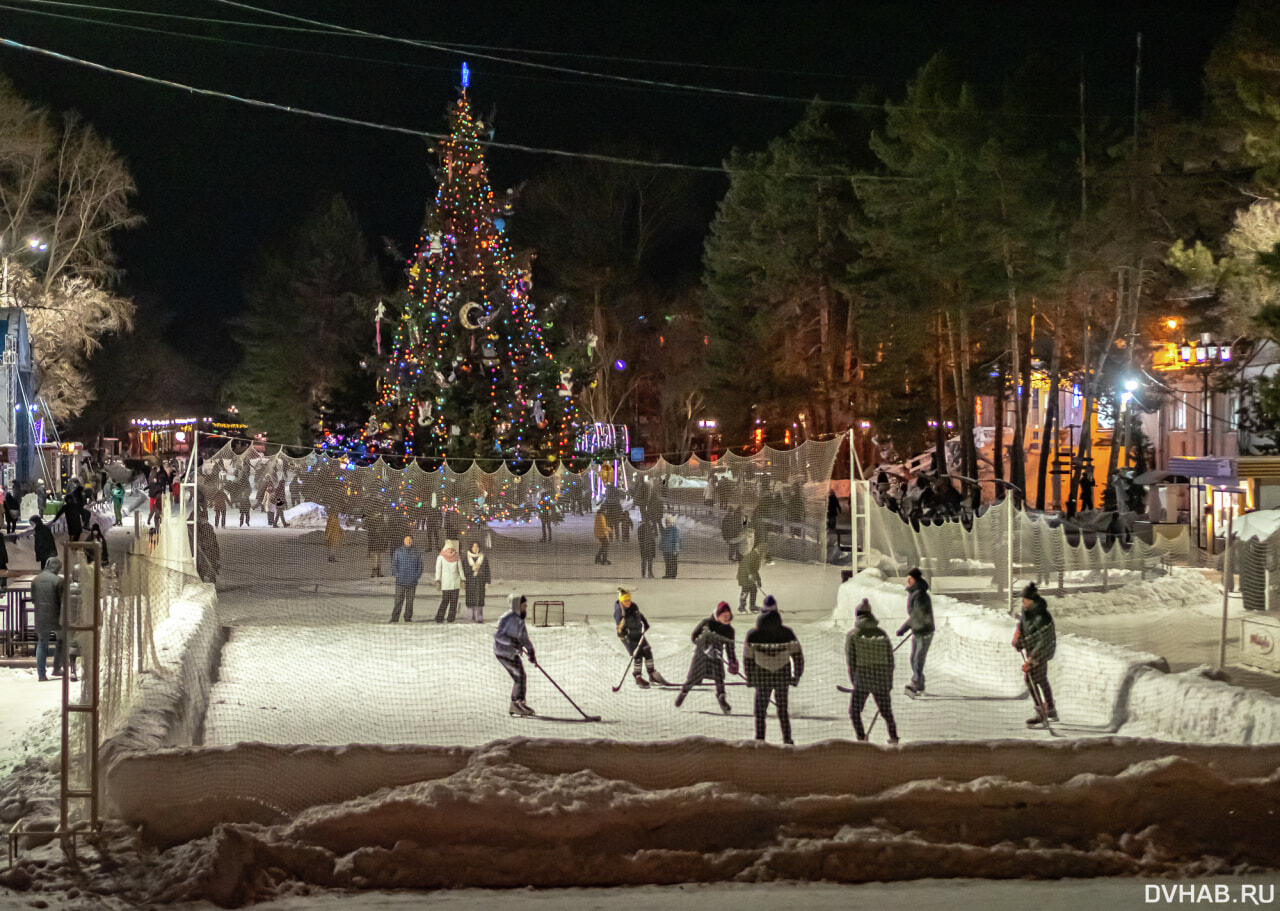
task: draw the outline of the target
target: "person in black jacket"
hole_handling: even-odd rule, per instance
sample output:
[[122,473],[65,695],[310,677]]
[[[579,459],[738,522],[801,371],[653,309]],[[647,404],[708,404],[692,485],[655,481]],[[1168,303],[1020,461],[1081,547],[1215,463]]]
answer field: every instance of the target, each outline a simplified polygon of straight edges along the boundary
[[790,628],[782,624],[774,596],[767,595],[756,627],[746,635],[743,658],[748,684],[755,689],[755,731],[757,740],[764,740],[768,707],[772,697],[775,701],[784,744],[792,744],[788,704],[789,687],[798,685],[804,666],[803,654],[796,636]]
[[12,486],[6,489],[4,497],[4,503],[6,531],[11,534],[15,533],[16,527],[20,512],[20,501]]
[[653,578],[653,565],[656,554],[658,531],[655,521],[643,517],[637,530],[637,539],[641,563],[641,578]]
[[878,623],[867,600],[863,599],[855,611],[855,627],[847,634],[845,644],[846,661],[852,689],[850,715],[857,739],[862,742],[868,738],[862,723],[862,712],[869,695],[873,698],[878,710],[885,720],[891,745],[898,743],[898,734],[891,703],[894,663],[893,650],[887,635]]
[[32,516],[30,520],[33,530],[33,542],[37,564],[40,568],[44,567],[47,560],[56,555],[57,547],[52,531],[38,516]]
[[633,675],[637,685],[645,689],[650,685],[641,674],[641,662],[643,661],[651,682],[661,685],[670,685],[656,670],[652,650],[645,636],[650,624],[633,601],[630,592],[624,588],[619,587],[613,613],[618,636],[633,658]]
[[1052,691],[1047,676],[1048,663],[1056,654],[1056,633],[1055,626],[1044,599],[1039,593],[1035,583],[1029,583],[1022,592],[1022,610],[1013,640],[1013,647],[1024,653],[1025,657],[1023,671],[1032,686],[1039,688],[1042,708],[1038,705],[1036,716],[1027,720],[1027,726],[1039,726],[1050,720],[1058,720]]
[[78,541],[83,531],[84,506],[85,502],[83,491],[78,482],[73,481],[65,497],[63,504],[55,515],[52,521],[65,516],[69,540]]
[[735,648],[735,632],[731,625],[733,612],[728,602],[720,601],[712,617],[704,618],[695,628],[691,636],[695,649],[687,677],[675,701],[677,708],[683,703],[692,687],[702,682],[707,676],[711,677],[715,685],[718,703],[725,715],[732,711],[726,697],[724,678],[724,654],[727,650],[729,672],[735,675],[739,672]]
[[906,689],[909,695],[918,696],[925,691],[924,666],[935,628],[929,586],[918,567],[908,571],[906,586],[908,593],[908,618],[897,631],[898,637],[903,635],[910,629],[913,638],[910,659],[912,678]]

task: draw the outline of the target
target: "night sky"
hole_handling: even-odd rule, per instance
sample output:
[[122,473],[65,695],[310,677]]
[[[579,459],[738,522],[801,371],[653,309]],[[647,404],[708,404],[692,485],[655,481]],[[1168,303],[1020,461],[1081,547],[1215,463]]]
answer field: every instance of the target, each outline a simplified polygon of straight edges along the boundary
[[[1038,54],[1074,75],[1083,58],[1093,113],[1123,117],[1131,110],[1135,32],[1143,32],[1142,96],[1147,106],[1162,96],[1191,111],[1199,101],[1203,61],[1229,22],[1231,3],[827,3],[478,3],[263,0],[256,5],[390,35],[445,42],[709,64],[746,69],[706,69],[569,57],[529,58],[568,67],[781,95],[853,100],[868,84],[899,98],[905,82],[934,51],[946,51],[969,79],[992,82],[1027,54]],[[206,366],[224,368],[235,360],[226,325],[242,308],[243,284],[259,245],[337,191],[347,196],[371,239],[386,236],[411,249],[433,188],[423,140],[258,109],[140,82],[3,46],[0,67],[26,99],[56,109],[76,109],[122,151],[140,187],[135,205],[148,224],[116,239],[127,292],[139,302],[145,319],[168,311],[175,318],[169,335]],[[326,37],[173,21],[13,0],[0,1],[0,37],[208,89],[401,126],[440,132],[445,105],[455,96],[461,55],[352,37]],[[715,96],[609,83],[488,61],[471,54],[472,98],[482,116],[496,105],[497,140],[572,150],[649,149],[666,160],[717,165],[733,147],[757,149],[798,121],[804,104]],[[208,0],[99,0],[95,6],[290,24]],[[552,160],[536,154],[491,150],[490,173],[496,190],[537,176]],[[206,42],[37,15],[35,10],[215,37]],[[721,176],[702,176],[707,220],[727,184]]]

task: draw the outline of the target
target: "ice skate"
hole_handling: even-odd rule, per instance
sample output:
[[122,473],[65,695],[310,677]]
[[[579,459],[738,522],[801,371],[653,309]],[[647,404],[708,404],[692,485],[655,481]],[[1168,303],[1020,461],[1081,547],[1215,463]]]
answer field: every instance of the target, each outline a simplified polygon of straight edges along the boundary
[[731,707],[727,700],[724,696],[718,696],[718,703],[723,713],[727,715],[731,713]]
[[647,669],[649,680],[652,683],[661,686],[668,686],[673,685],[666,681],[653,665],[649,665]]
[[634,677],[636,685],[642,688],[649,688],[650,685],[639,672],[635,672]]
[[521,714],[525,716],[531,716],[537,713],[523,700],[517,700],[516,704]]

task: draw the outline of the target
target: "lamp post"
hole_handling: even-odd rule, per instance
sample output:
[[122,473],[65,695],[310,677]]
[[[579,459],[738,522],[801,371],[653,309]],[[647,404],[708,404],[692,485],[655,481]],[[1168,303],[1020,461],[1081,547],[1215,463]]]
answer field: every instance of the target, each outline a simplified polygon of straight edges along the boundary
[[1232,342],[1215,341],[1209,333],[1201,334],[1199,342],[1192,342],[1184,339],[1178,347],[1179,358],[1186,370],[1200,374],[1202,385],[1202,456],[1208,456],[1210,448],[1210,431],[1211,405],[1209,384],[1210,374],[1214,368],[1232,362]]

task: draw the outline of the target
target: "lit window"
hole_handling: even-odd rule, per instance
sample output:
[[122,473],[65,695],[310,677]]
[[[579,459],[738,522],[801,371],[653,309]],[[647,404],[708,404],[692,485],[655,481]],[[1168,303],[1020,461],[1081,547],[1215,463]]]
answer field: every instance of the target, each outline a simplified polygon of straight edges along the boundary
[[1186,399],[1176,399],[1173,405],[1172,422],[1172,428],[1175,430],[1187,430],[1187,408]]

